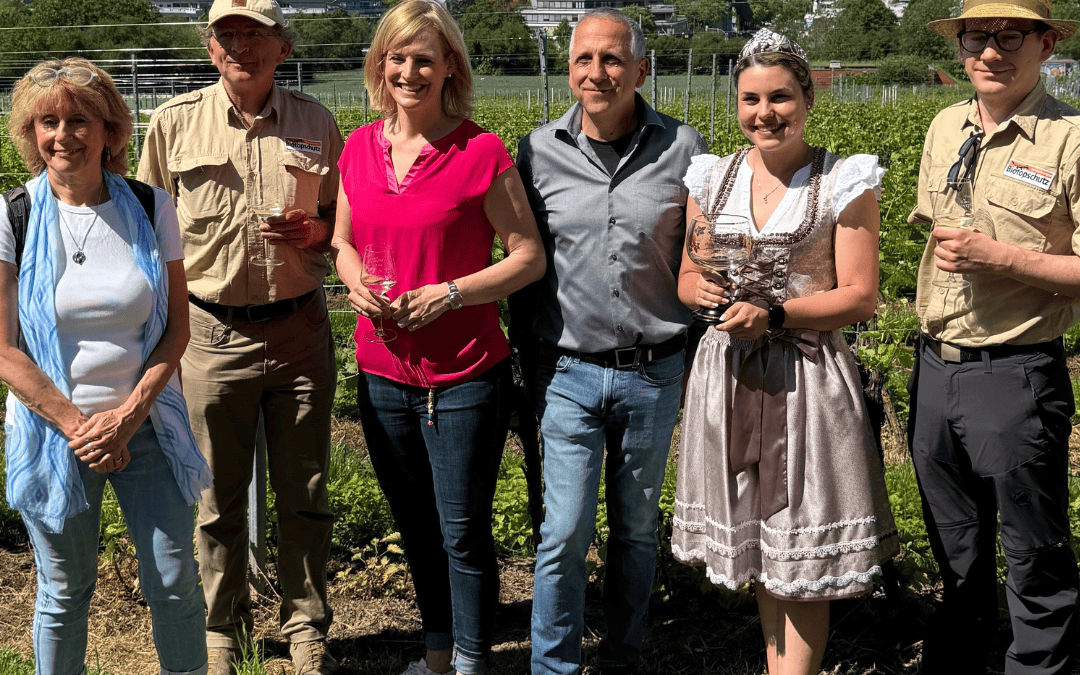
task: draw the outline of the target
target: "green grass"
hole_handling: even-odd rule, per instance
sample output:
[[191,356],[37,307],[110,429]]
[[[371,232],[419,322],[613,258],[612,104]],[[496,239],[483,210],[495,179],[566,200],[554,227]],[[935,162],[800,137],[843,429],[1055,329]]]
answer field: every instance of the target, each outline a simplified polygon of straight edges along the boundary
[[[0,647],[0,675],[34,675],[34,661],[24,657],[9,647]],[[109,675],[109,671],[98,667],[87,667],[87,675]],[[248,675],[254,675],[255,671],[244,671]],[[263,673],[263,670],[259,670],[258,673]]]

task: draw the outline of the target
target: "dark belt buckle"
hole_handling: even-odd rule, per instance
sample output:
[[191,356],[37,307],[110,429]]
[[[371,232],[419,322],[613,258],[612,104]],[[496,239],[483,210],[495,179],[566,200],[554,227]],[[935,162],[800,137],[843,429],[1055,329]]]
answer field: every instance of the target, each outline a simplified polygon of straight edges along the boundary
[[[639,352],[637,347],[630,347],[628,348],[614,349],[615,363],[615,369],[620,370],[626,370],[635,368],[638,364],[638,356]],[[630,359],[629,362],[623,362],[624,355]]]

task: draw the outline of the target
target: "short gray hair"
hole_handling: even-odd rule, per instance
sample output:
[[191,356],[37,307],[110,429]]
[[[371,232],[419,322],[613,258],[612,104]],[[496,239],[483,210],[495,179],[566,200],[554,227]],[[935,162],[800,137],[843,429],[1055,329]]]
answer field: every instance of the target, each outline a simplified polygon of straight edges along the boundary
[[639,62],[645,58],[645,38],[641,27],[629,17],[617,9],[606,7],[601,7],[590,11],[583,15],[573,29],[570,40],[570,52],[573,52],[574,41],[578,27],[583,23],[591,19],[609,19],[623,24],[630,34],[630,50],[635,61]]

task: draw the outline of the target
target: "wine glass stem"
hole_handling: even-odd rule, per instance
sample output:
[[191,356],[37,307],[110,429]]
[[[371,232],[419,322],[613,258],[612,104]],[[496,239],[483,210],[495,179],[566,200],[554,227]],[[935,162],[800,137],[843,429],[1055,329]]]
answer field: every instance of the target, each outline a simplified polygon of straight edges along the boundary
[[[377,330],[375,334],[379,337],[385,337],[384,322],[383,316],[380,312],[379,319],[379,325]],[[379,295],[384,299],[387,297],[385,292]]]

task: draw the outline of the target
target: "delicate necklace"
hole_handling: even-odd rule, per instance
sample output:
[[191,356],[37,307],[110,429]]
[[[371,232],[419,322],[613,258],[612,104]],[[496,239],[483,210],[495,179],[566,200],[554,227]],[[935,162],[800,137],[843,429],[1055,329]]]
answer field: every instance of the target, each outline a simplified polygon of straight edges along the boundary
[[[67,231],[72,241],[77,248],[77,252],[72,254],[72,261],[81,266],[85,262],[86,258],[84,250],[90,232],[98,221],[99,217],[97,211],[94,211],[94,218],[84,234],[83,240],[81,246],[78,242],[64,218],[59,218],[61,223]],[[102,204],[102,197],[104,190],[104,180],[99,193],[99,198],[98,205]]]
[[[778,179],[778,184],[762,196],[762,198],[765,204],[769,204],[769,197],[785,183],[783,181]],[[756,186],[759,191],[762,189],[762,185],[760,181],[758,181]],[[760,173],[756,171],[755,174]],[[760,159],[759,162],[760,165]]]

